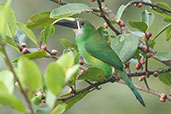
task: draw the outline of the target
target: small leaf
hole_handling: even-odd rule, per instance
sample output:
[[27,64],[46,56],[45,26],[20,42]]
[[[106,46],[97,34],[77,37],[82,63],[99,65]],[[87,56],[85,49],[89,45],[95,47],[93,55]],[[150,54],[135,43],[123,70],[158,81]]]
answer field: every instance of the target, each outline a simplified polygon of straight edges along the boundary
[[65,5],[58,8],[52,10],[50,14],[50,18],[58,18],[67,17],[71,16],[75,14],[79,14],[84,12],[88,12],[92,11],[87,5],[79,3],[72,3]]
[[165,84],[170,86],[171,84],[171,72],[166,72],[168,73],[163,73],[159,74],[159,77],[158,75],[159,80],[163,82]]
[[71,78],[74,79],[74,83],[75,83],[76,77],[78,73],[79,68],[79,64],[78,64],[76,65],[75,65],[68,69],[66,73],[65,80],[67,83]]
[[146,23],[141,21],[130,21],[128,22],[130,26],[137,29],[142,32],[146,32],[146,31],[148,27]]
[[42,96],[40,95],[36,96],[34,96],[31,100],[31,101],[33,104],[38,106],[42,104],[41,102],[42,98]]
[[116,17],[118,18],[116,19],[121,19],[123,13],[126,7],[124,6],[126,5],[121,5],[118,10],[117,13]]
[[16,18],[14,13],[12,9],[9,7],[7,10],[5,16],[6,14],[7,28],[7,35],[12,38],[14,38],[15,34],[16,36],[17,29],[16,22]]
[[171,51],[167,52],[160,52],[154,55],[154,58],[168,66],[171,66]]
[[6,19],[5,16],[6,18],[5,13],[5,9],[4,8],[5,4],[0,4],[0,37],[1,39],[5,39],[6,31],[7,27],[6,26]]
[[41,38],[41,42],[45,42],[43,43],[47,44],[49,38],[53,35],[55,31],[55,27],[52,25],[48,25],[50,26],[46,26],[42,31],[41,34],[42,34]]
[[163,21],[167,22],[171,22],[171,16],[169,17],[164,17]]
[[89,67],[87,71],[86,70],[84,74],[83,72],[82,76],[81,74],[78,79],[81,80],[97,81],[99,82],[103,80],[104,80],[104,71],[102,69],[95,67]]
[[42,28],[49,25],[53,23],[56,19],[54,19],[50,18],[50,12],[42,12],[37,14],[36,14],[32,16],[31,16],[26,25],[27,27],[31,29],[36,28]]
[[47,68],[45,75],[45,81],[48,89],[56,96],[60,95],[59,94],[62,90],[65,83],[64,76],[64,72],[63,67],[59,64],[55,62],[56,63],[52,62],[54,63],[50,63]]
[[171,26],[167,28],[165,33],[165,37],[168,42],[171,38]]
[[61,67],[62,65],[63,70],[64,68],[64,73],[66,73],[67,69],[69,69],[72,65],[73,67],[74,61],[74,57],[70,54],[64,54],[56,61]]
[[0,80],[0,91],[1,89],[0,94],[4,93],[8,94],[9,92],[6,86],[3,81]]
[[27,88],[28,89],[28,93],[31,98],[33,93],[32,92],[37,90],[41,87],[42,81],[42,75],[39,68],[38,67],[34,62],[25,58],[23,58],[19,60],[18,63],[17,74],[20,81],[24,88],[25,89]]
[[65,48],[74,48],[77,52],[78,50],[77,45],[72,42],[62,38],[61,37],[60,42]]
[[4,105],[8,105],[15,109],[16,110],[20,111],[21,112],[26,113],[26,111],[24,105],[13,95],[12,95],[5,93],[0,93],[0,104]]
[[55,108],[50,114],[63,114],[65,111],[65,109],[67,105],[65,104],[58,104]]
[[[8,92],[8,93],[12,94],[14,90],[14,79],[13,75],[10,71],[6,70],[2,71],[0,73],[0,81],[4,83],[7,88]],[[1,89],[0,89],[1,91],[3,90]]]
[[136,35],[132,34],[124,34],[120,35],[113,39],[112,43],[111,41],[111,46],[112,48],[120,58],[122,61],[122,62],[126,62],[133,57],[136,52],[136,51],[138,47],[138,37]]
[[16,42],[20,45],[23,43],[25,43],[27,39],[25,34],[23,32],[22,33],[18,27],[17,32],[15,38],[14,36],[15,42]]
[[27,28],[25,24],[21,23],[17,23],[17,25],[22,32],[32,41],[37,45],[38,45],[37,40],[33,32],[28,28]]
[[114,20],[110,20],[110,23],[112,24],[116,24],[118,23]]
[[25,54],[22,56],[21,56],[13,61],[13,62],[17,62],[18,60],[22,58],[35,59],[41,58],[47,55],[46,54],[46,53],[43,49],[42,51],[32,52],[34,53]]
[[153,13],[149,12],[146,10],[141,13],[141,17],[142,21],[146,23],[148,26],[148,28],[150,28],[153,22],[154,18],[154,17]]
[[50,108],[48,107],[42,107],[44,108],[40,108],[36,109],[35,114],[49,114],[50,110]]
[[54,103],[54,101],[55,101],[57,97],[52,93],[48,90],[47,93],[46,99],[46,103],[48,107],[52,107]]
[[[13,38],[11,38],[8,36],[7,35],[5,40],[3,40],[5,43],[18,51],[19,51],[19,50]],[[1,38],[0,41],[2,41]]]
[[166,25],[163,29],[162,27],[162,30],[154,37],[153,41],[154,40],[161,34],[168,29],[171,28],[171,24]]

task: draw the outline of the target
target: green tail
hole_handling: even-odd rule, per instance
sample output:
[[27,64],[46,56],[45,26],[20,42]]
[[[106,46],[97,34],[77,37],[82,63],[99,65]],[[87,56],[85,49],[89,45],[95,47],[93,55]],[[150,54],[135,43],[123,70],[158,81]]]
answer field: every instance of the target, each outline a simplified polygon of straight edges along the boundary
[[141,96],[131,81],[128,77],[125,71],[121,71],[117,70],[117,71],[120,75],[121,79],[125,82],[132,91],[140,103],[145,107],[145,104]]

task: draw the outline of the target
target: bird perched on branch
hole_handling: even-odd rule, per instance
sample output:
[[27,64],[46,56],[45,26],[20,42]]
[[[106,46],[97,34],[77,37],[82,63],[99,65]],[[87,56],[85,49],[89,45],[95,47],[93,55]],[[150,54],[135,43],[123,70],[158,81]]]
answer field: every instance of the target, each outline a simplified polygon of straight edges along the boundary
[[109,78],[112,74],[112,67],[114,67],[116,72],[118,73],[120,77],[128,86],[132,91],[140,103],[145,107],[145,104],[142,98],[137,90],[131,81],[128,77],[126,72],[124,71],[123,64],[119,57],[118,56],[112,49],[110,46],[105,40],[103,36],[100,32],[96,30],[94,26],[92,25],[87,21],[71,18],[62,18],[55,21],[54,24],[60,25],[72,28],[74,31],[76,35],[76,43],[78,47],[78,49],[82,57],[84,58],[85,62],[91,65],[104,70],[105,78]]

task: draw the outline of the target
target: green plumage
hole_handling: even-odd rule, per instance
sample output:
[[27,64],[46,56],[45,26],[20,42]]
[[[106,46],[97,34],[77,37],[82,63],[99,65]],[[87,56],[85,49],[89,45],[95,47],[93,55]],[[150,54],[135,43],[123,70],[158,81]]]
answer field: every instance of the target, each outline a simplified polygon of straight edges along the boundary
[[132,90],[136,97],[143,106],[145,106],[144,102],[138,91],[137,91],[132,82],[131,82],[123,68],[123,64],[118,56],[112,49],[109,45],[104,39],[102,34],[97,31],[89,22],[85,21],[83,27],[79,30],[76,31],[76,43],[78,47],[80,53],[86,62],[91,65],[99,68],[103,69],[105,73],[105,77],[108,78],[112,75],[112,67],[111,67],[112,65],[115,69],[120,75],[121,79],[125,81],[125,82],[131,90]]

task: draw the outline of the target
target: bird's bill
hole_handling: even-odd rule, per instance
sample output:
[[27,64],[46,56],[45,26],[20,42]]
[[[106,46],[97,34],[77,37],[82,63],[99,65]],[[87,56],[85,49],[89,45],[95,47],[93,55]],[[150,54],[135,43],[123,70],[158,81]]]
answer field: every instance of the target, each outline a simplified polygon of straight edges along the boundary
[[59,19],[53,22],[53,25],[59,25],[69,27],[74,29],[78,29],[78,21],[76,19],[72,18],[62,18],[60,19]]

